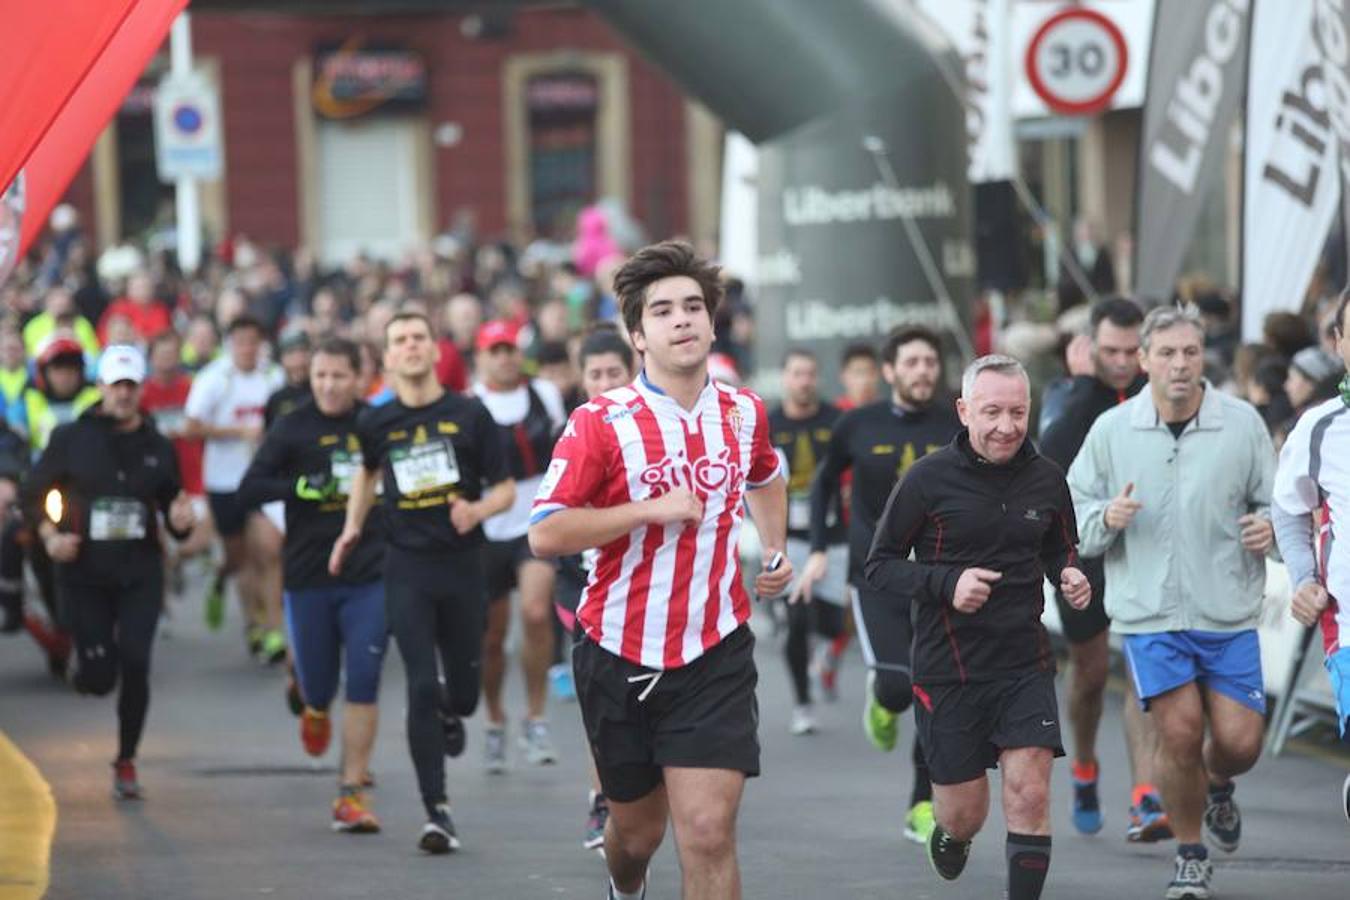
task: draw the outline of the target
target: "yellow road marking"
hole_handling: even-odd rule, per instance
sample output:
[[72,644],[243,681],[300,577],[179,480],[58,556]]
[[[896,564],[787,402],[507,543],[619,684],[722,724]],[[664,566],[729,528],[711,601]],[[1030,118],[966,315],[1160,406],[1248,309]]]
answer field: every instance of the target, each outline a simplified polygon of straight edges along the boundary
[[48,887],[50,851],[56,820],[56,806],[49,786],[39,771],[4,734],[0,731],[0,900],[36,900],[44,895]]

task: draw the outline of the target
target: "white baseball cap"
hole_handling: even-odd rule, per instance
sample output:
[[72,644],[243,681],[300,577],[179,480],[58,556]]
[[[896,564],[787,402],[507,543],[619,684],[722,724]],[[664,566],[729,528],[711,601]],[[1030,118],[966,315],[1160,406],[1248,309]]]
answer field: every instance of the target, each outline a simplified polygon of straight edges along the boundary
[[105,384],[114,384],[120,381],[132,381],[139,385],[146,377],[146,360],[138,348],[128,345],[114,345],[105,349],[99,360],[98,367],[98,380]]

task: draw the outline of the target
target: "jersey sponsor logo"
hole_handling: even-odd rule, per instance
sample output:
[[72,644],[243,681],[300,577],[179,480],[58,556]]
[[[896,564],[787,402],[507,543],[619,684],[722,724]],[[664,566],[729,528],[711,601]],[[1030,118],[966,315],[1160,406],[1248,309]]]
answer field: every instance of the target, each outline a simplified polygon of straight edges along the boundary
[[429,438],[425,426],[419,424],[416,429],[413,435],[412,442],[415,444],[425,444]]
[[1024,518],[1028,521],[1036,522],[1041,521],[1041,513],[1037,510],[1033,508],[1025,509]]
[[536,496],[536,500],[546,500],[552,495],[563,475],[568,465],[568,460],[555,458],[551,461],[539,486]]
[[457,424],[453,422],[442,422],[437,422],[437,431],[441,434],[458,434],[460,430]]
[[879,445],[874,445],[871,450],[871,453],[875,455],[888,455],[895,452],[895,446],[892,444],[881,444]]
[[319,446],[324,447],[336,445],[340,440],[338,435],[322,435],[319,440]]
[[405,440],[408,436],[408,432],[402,428],[388,433],[386,440],[393,441]]
[[745,476],[738,462],[731,461],[731,450],[723,449],[716,458],[702,457],[692,463],[681,453],[674,457],[667,456],[657,463],[646,467],[639,475],[640,482],[650,488],[650,496],[655,499],[677,488],[685,488],[703,499],[715,492],[721,492],[730,497],[738,496],[743,491]]
[[621,406],[612,410],[605,416],[603,420],[605,424],[609,424],[622,418],[628,417],[633,415],[635,411],[633,407],[627,406]]

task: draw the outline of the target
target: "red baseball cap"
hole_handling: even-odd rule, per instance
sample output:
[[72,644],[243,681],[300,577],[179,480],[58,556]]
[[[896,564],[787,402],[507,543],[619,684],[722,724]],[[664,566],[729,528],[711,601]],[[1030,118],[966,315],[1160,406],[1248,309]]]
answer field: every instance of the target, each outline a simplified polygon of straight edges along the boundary
[[477,350],[484,351],[499,345],[506,344],[517,346],[520,327],[514,323],[506,320],[496,320],[488,322],[481,326],[477,334],[475,344]]

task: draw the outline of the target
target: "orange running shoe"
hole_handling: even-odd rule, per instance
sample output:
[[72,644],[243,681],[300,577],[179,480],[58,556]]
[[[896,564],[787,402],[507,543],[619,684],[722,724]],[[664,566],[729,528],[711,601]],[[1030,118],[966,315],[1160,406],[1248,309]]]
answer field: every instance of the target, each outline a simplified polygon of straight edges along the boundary
[[334,801],[332,829],[336,832],[355,833],[376,833],[380,831],[380,825],[376,816],[366,805],[364,795],[360,792],[344,793]]
[[327,713],[306,706],[301,716],[300,723],[300,738],[306,753],[314,757],[322,756],[328,748],[331,737],[331,722]]

